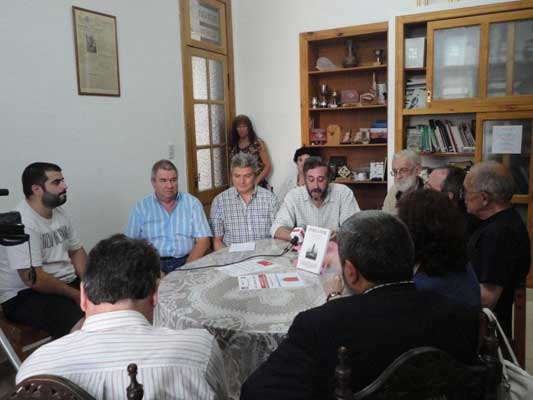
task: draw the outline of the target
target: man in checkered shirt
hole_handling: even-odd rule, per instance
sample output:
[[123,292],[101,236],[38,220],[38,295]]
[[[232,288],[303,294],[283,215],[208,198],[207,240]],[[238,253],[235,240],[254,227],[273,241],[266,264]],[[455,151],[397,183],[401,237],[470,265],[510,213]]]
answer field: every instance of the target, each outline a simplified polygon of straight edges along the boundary
[[273,193],[255,184],[255,180],[258,168],[256,159],[249,154],[239,153],[231,159],[231,176],[233,186],[216,196],[211,206],[210,223],[214,238],[214,249],[218,250],[234,243],[242,243],[271,237],[270,229],[279,208],[279,201]]

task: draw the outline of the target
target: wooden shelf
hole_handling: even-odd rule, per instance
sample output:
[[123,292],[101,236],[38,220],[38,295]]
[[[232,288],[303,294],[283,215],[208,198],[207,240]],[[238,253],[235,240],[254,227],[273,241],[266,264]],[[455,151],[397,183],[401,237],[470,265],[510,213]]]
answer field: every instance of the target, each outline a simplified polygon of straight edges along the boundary
[[362,148],[375,147],[386,147],[388,143],[374,143],[370,144],[347,144],[331,145],[325,144],[327,145],[309,145],[310,147],[321,148],[351,148],[358,147]]
[[474,157],[476,153],[472,152],[444,152],[426,153],[422,153],[421,151],[420,155],[422,156],[441,157]]
[[387,108],[387,104],[362,104],[364,105],[352,106],[343,107],[329,108],[309,108],[309,112],[314,112],[333,111],[353,110],[362,109],[383,108]]
[[[327,85],[330,90],[334,90],[339,94],[344,90],[356,89],[362,93],[367,92],[373,83],[373,74],[377,85],[387,81],[388,64],[375,65],[375,49],[383,49],[387,54],[388,30],[388,21],[372,24],[301,33],[300,38],[300,86],[301,140],[302,144],[315,148],[322,158],[326,160],[336,157],[344,157],[348,166],[353,169],[369,168],[370,163],[380,160],[385,160],[387,156],[387,143],[357,144],[340,144],[339,141],[349,129],[353,132],[372,126],[376,121],[387,120],[387,104],[378,103],[378,98],[371,102],[355,103],[346,107],[339,106],[334,108],[324,107],[311,108],[312,98],[319,95],[321,85]],[[357,201],[361,209],[380,209],[386,194],[386,183],[345,179],[335,181],[348,185],[351,190],[358,189]],[[319,128],[326,128],[331,125],[341,126],[341,136],[335,131],[336,136],[326,135],[329,142],[323,141],[321,145],[310,145],[310,125]],[[356,53],[360,64],[350,68],[341,68],[341,61],[347,56],[347,39],[353,40],[357,45]],[[335,63],[334,69],[326,71],[318,71],[315,66],[319,57],[326,57]]]
[[342,179],[341,180],[340,178],[333,181],[335,183],[353,185],[386,185],[388,181],[382,181],[362,180]]
[[426,67],[419,67],[415,68],[405,68],[404,71],[406,73],[413,73],[420,72],[418,73],[425,72],[426,72]]
[[387,68],[387,64],[382,64],[380,65],[367,65],[355,67],[347,68],[340,68],[324,71],[315,70],[307,72],[310,75],[328,75],[333,74],[346,73],[364,71],[372,71],[383,70]]

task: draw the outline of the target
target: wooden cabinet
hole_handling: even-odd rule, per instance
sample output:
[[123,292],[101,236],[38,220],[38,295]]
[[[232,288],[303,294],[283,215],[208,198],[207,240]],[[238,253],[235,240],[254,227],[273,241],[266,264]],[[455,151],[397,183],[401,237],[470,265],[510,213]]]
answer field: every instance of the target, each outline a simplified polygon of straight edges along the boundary
[[[512,201],[527,223],[530,234],[533,230],[533,195],[530,157],[531,153],[533,110],[533,0],[513,2],[397,17],[396,22],[395,121],[395,151],[404,148],[416,141],[416,131],[412,131],[413,127],[423,126],[431,120],[449,121],[453,124],[469,123],[474,135],[474,148],[468,148],[468,152],[443,152],[431,146],[424,148],[423,164],[432,167],[458,161],[469,161],[497,160],[507,165],[511,170],[517,184],[517,191]],[[427,62],[414,68],[406,68],[405,65],[414,65],[413,58],[424,56],[413,45],[421,40],[426,42],[425,57]],[[514,149],[501,147],[503,135],[514,145]],[[531,273],[527,284],[532,287],[533,281]]]
[[[354,191],[361,209],[379,209],[387,192],[386,173],[383,181],[369,180],[370,162],[385,162],[387,150],[386,139],[376,137],[369,143],[340,143],[350,130],[355,142],[359,142],[356,137],[358,131],[368,129],[375,125],[373,132],[377,135],[380,128],[386,129],[387,113],[386,84],[387,80],[387,41],[388,23],[381,23],[304,33],[300,33],[300,64],[302,145],[319,147],[322,157],[328,160],[337,156],[346,158],[348,167],[354,174],[346,178],[337,178],[336,182],[349,185]],[[353,53],[357,60],[357,64],[343,67],[343,61],[349,54],[349,40],[353,45]],[[311,132],[314,128],[325,134],[325,141],[312,140]],[[362,100],[361,95],[369,93],[376,97]],[[330,66],[317,68],[318,59]],[[330,128],[336,125],[340,127],[340,135]],[[348,95],[355,93],[358,98],[349,100]],[[328,96],[324,96],[324,89],[326,85]],[[343,90],[345,97],[341,103]],[[363,131],[363,137],[369,132]],[[338,95],[332,97],[333,91]],[[381,55],[376,50],[382,50]]]

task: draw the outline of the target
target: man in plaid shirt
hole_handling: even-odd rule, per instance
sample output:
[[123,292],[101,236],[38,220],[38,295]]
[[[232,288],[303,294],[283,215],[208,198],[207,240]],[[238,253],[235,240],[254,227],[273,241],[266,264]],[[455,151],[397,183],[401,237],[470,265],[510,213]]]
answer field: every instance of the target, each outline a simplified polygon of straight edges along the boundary
[[256,159],[249,154],[239,153],[231,159],[231,169],[232,187],[216,196],[211,207],[210,222],[214,238],[214,249],[218,250],[234,243],[242,243],[271,237],[270,229],[279,208],[279,201],[273,193],[255,184],[255,180],[258,168]]

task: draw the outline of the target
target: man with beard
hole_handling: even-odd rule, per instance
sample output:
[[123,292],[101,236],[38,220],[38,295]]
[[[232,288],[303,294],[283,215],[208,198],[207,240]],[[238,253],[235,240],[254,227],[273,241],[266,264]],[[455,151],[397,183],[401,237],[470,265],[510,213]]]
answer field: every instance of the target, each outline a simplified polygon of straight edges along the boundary
[[290,241],[291,230],[296,227],[305,228],[310,225],[329,229],[333,231],[332,235],[337,231],[344,221],[360,210],[352,191],[345,185],[329,183],[329,167],[320,157],[309,157],[304,164],[303,171],[305,178],[305,185],[293,189],[287,194],[272,226],[271,233],[274,238]]
[[26,233],[30,236],[29,247],[27,243],[17,246],[0,248],[0,301],[5,316],[13,322],[32,326],[48,331],[54,339],[63,336],[84,316],[80,308],[79,278],[83,274],[87,256],[69,216],[61,206],[67,199],[67,186],[59,166],[50,163],[36,162],[27,166],[22,175],[23,192],[26,198],[14,209],[21,214]]
[[394,184],[389,191],[386,196],[383,204],[382,211],[394,215],[398,214],[397,204],[399,200],[408,194],[414,191],[423,189],[424,185],[423,180],[417,175],[421,172],[420,156],[411,149],[405,149],[393,155],[392,166],[392,174],[394,177]]

